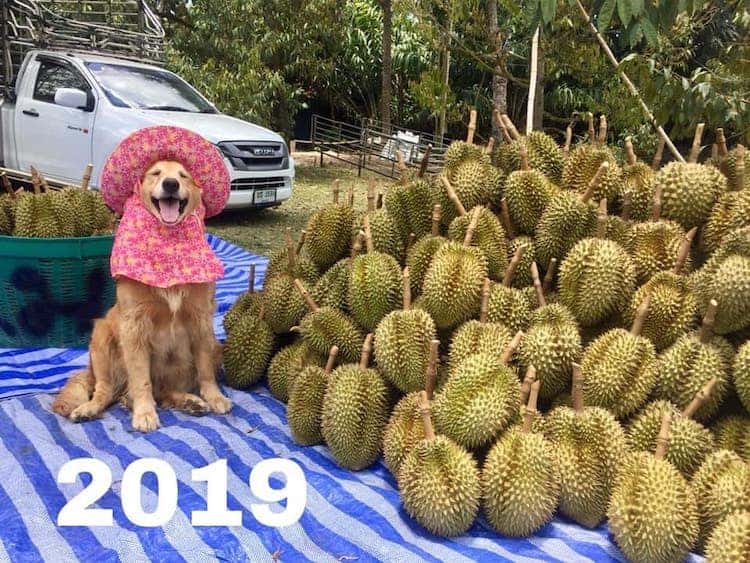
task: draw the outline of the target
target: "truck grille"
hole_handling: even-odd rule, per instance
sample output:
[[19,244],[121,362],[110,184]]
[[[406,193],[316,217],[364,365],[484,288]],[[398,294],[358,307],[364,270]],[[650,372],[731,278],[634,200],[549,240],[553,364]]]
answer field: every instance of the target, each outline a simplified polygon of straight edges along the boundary
[[244,178],[236,179],[231,182],[231,189],[240,191],[245,190],[255,190],[278,189],[285,187],[285,177],[261,177],[259,178]]
[[242,171],[282,170],[288,168],[289,163],[288,156],[288,151],[285,143],[270,142],[238,141],[218,143],[221,151],[230,161],[234,169]]

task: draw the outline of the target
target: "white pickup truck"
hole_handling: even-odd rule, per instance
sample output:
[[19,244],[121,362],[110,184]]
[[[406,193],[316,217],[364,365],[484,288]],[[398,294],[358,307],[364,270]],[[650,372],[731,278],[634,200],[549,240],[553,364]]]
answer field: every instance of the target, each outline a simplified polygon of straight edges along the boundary
[[78,183],[86,164],[93,163],[92,186],[97,187],[102,167],[108,155],[122,139],[135,130],[152,125],[176,125],[192,130],[214,143],[221,151],[231,175],[231,191],[228,208],[276,206],[291,196],[295,171],[294,162],[282,137],[268,129],[222,114],[195,89],[177,75],[158,67],[116,57],[74,52],[33,49],[26,54],[15,81],[14,99],[0,99],[0,165],[27,172],[32,165],[48,177],[57,181]]

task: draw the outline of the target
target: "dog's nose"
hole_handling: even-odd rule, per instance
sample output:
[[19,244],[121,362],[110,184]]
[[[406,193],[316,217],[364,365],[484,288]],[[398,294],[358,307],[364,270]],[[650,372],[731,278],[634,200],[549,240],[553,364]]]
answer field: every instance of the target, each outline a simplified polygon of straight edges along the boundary
[[174,194],[178,191],[180,186],[178,181],[174,178],[165,178],[162,182],[162,187],[165,192],[169,194]]

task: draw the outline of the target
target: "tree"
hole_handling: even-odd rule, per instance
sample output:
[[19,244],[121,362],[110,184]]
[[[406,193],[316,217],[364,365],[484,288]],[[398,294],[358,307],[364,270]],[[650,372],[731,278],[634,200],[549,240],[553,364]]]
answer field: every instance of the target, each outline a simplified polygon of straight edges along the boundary
[[382,10],[382,70],[381,93],[381,118],[385,132],[389,132],[391,127],[392,76],[392,59],[391,55],[392,39],[392,0],[379,0]]

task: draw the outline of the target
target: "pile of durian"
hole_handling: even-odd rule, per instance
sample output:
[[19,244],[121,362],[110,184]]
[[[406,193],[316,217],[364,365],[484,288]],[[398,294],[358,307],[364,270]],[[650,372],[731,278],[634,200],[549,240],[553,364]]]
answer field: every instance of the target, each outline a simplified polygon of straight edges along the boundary
[[479,147],[468,140],[449,145],[442,171],[432,178],[406,173],[379,198],[370,185],[366,213],[353,208],[353,190],[343,203],[335,182],[333,202],[314,213],[298,242],[288,231],[285,246],[270,257],[263,290],[244,294],[226,315],[225,373],[227,384],[245,389],[266,375],[271,394],[288,404],[288,423],[294,440],[303,445],[325,444],[338,465],[356,472],[373,464],[381,457],[396,479],[406,512],[433,534],[450,537],[465,532],[480,514],[501,536],[533,535],[557,513],[589,528],[606,521],[623,554],[632,561],[681,561],[692,549],[705,553],[710,561],[750,561],[750,221],[750,158],[741,145],[728,151],[721,130],[713,157],[699,165],[702,125],[687,162],[645,163],[637,159],[629,138],[622,152],[606,145],[606,118],[601,118],[598,134],[590,117],[588,139],[562,148],[542,131],[521,136],[506,116],[497,116],[506,140],[498,146]]
[[[31,181],[34,191],[13,190],[8,178],[4,173],[1,178],[0,199],[0,235],[21,237],[48,238],[85,237],[110,234],[114,231],[115,217],[106,205],[98,191],[80,187],[67,187],[59,190],[51,189],[42,175],[32,167]],[[86,172],[90,177],[90,169]],[[87,176],[84,183],[88,184]]]

